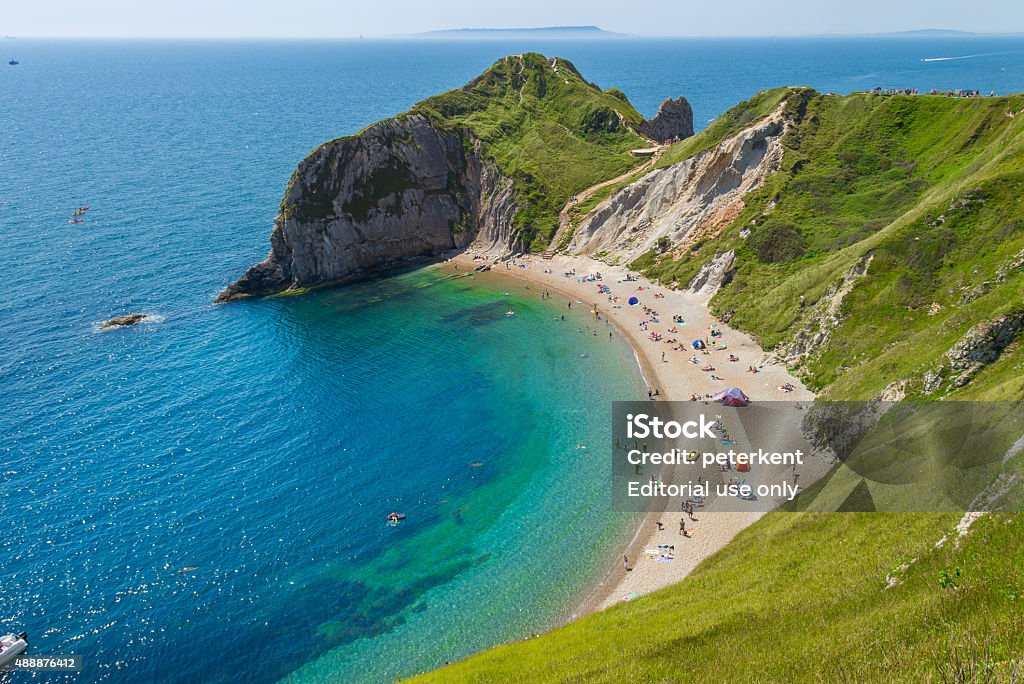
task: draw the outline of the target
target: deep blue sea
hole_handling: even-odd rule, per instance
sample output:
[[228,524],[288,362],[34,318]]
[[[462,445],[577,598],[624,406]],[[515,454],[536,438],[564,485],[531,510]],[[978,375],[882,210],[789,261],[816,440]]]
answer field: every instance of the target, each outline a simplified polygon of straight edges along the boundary
[[[772,40],[625,40],[555,43],[343,41],[330,42],[0,41],[0,238],[4,253],[0,327],[0,630],[30,631],[35,654],[83,654],[83,682],[388,681],[557,624],[607,569],[631,521],[606,511],[610,401],[641,396],[643,385],[629,351],[619,341],[591,335],[584,320],[555,321],[565,304],[424,269],[312,295],[213,306],[215,293],[267,252],[270,225],[291,169],[315,145],[401,111],[427,95],[458,86],[507,53],[534,50],[571,59],[592,82],[621,89],[649,116],[665,96],[687,95],[698,126],[762,88],[797,84],[838,92],[888,87],[1024,91],[1024,39],[841,39]],[[99,321],[131,310],[158,317],[138,328],[98,333]],[[397,529],[383,523],[393,509],[409,515]],[[90,205],[84,224],[68,224],[72,210]]]

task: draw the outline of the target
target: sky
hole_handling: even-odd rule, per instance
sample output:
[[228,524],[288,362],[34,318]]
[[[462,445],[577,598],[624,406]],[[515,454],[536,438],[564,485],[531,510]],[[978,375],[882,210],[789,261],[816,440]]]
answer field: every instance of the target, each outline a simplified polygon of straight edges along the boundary
[[653,36],[772,36],[886,32],[934,28],[981,32],[1024,32],[1024,2],[1020,0],[805,0],[646,0],[641,6],[619,0],[517,0],[508,3],[491,0],[115,0],[1,0],[0,5],[0,34],[21,37],[44,36],[77,37],[272,37],[285,38],[376,37],[449,28],[478,27],[500,28],[563,25],[596,25],[610,31]]

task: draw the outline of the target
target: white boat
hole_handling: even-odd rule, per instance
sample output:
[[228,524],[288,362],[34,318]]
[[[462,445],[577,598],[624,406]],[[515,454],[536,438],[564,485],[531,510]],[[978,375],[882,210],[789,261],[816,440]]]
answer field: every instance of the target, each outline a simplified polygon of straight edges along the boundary
[[12,662],[15,658],[26,650],[29,646],[27,633],[23,632],[19,634],[8,634],[0,637],[0,668]]

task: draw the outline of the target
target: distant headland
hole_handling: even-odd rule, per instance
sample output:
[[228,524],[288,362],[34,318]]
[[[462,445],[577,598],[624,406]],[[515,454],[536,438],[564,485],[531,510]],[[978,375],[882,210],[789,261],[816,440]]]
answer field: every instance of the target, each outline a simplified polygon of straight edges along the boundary
[[409,34],[401,37],[431,39],[493,39],[526,38],[581,39],[624,38],[627,34],[607,31],[596,26],[588,26],[556,26],[525,28],[462,28],[437,30],[419,33]]

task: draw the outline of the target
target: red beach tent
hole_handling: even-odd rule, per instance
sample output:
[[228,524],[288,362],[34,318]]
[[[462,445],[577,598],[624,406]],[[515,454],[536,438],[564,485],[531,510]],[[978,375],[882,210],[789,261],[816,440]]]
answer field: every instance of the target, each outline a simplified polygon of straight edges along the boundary
[[734,387],[718,393],[713,396],[712,400],[725,406],[734,406],[741,407],[746,406],[750,403],[750,399],[745,395],[741,389]]

